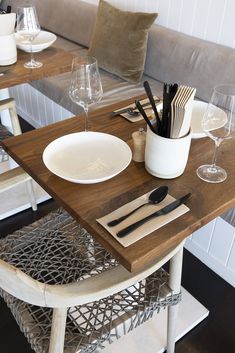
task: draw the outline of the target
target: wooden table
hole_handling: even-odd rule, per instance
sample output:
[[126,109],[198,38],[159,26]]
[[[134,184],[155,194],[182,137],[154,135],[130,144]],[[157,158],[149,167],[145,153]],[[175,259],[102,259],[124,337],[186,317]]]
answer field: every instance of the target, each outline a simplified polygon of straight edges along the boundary
[[[234,151],[235,141],[222,145],[218,159],[218,163],[225,168],[229,175],[225,182],[218,184],[210,184],[199,179],[196,175],[197,166],[211,161],[214,146],[212,141],[208,138],[193,140],[191,147],[188,163],[184,174],[176,179],[168,180],[159,179],[148,174],[143,163],[132,162],[122,173],[111,179],[102,183],[85,185],[68,182],[52,174],[43,164],[42,155],[44,148],[53,140],[63,135],[73,132],[82,131],[84,126],[83,119],[76,117],[2,141],[3,148],[51,195],[108,250],[130,271],[135,271],[159,257],[160,258],[193,232],[201,227],[230,208],[235,206],[235,156]],[[192,196],[187,205],[191,211],[126,248],[122,247],[96,220],[132,200],[161,185],[168,185],[170,194],[176,198],[191,191]],[[123,139],[132,147],[131,133],[146,125],[142,122],[131,123],[120,117],[110,118],[109,113],[120,105],[116,104],[111,107],[106,107],[91,113],[90,117],[92,130],[110,133]]]
[[4,73],[4,75],[0,77],[0,89],[7,88],[12,86],[37,80],[41,79],[45,77],[54,76],[71,70],[71,67],[73,55],[71,53],[67,52],[60,48],[54,45],[41,52],[35,53],[36,59],[44,64],[41,68],[33,69],[28,69],[24,67],[24,63],[28,61],[30,54],[22,51],[18,49],[17,52],[18,57],[16,63],[12,65],[6,66],[2,66],[0,69],[0,73]]

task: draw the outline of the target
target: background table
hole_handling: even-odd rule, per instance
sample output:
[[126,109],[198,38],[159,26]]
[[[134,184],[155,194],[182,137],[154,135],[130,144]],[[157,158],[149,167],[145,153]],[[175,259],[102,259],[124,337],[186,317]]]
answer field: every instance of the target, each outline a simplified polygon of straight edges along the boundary
[[0,89],[6,88],[23,83],[25,83],[51,76],[54,76],[71,70],[71,67],[73,55],[71,53],[67,52],[60,48],[53,45],[45,50],[44,51],[35,53],[36,58],[44,64],[41,68],[33,69],[28,69],[24,67],[24,63],[29,59],[30,54],[17,49],[17,62],[12,65],[4,66],[0,67],[0,73],[4,73],[0,78]]

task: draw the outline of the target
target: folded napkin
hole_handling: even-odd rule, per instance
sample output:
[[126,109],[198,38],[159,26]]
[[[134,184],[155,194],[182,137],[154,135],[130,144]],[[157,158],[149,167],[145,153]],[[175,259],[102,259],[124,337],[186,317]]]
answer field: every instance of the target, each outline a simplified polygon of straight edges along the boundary
[[120,217],[128,213],[132,210],[144,203],[148,202],[148,196],[153,190],[126,204],[109,214],[101,218],[97,219],[97,222],[101,224],[123,247],[127,247],[132,244],[149,234],[189,211],[189,207],[182,205],[166,215],[160,216],[148,221],[137,229],[122,238],[117,237],[116,233],[127,226],[143,218],[164,207],[175,200],[172,196],[168,195],[163,201],[158,204],[154,205],[147,205],[141,208],[119,224],[113,227],[110,227],[106,224],[110,221]]
[[171,138],[179,138],[187,135],[190,129],[191,121],[192,110],[194,97],[197,89],[191,87],[185,86],[179,86],[179,87],[171,103],[171,132],[170,134]]
[[[131,122],[136,122],[142,120],[143,120],[143,118],[141,114],[138,116],[134,116],[134,117],[127,113],[123,113],[119,115],[123,117],[126,119]],[[149,102],[149,106],[145,108],[144,106],[144,109],[145,111],[150,120],[155,118],[154,115],[154,114]],[[133,108],[137,111],[138,111],[134,103],[131,104],[119,109],[116,110],[118,111],[122,109],[129,108],[129,107]],[[158,101],[160,102],[155,104],[159,112],[162,108],[162,101]],[[146,98],[139,101],[142,104],[148,103],[150,99]],[[154,98],[156,101],[158,97],[154,96]],[[116,112],[115,110],[114,112]]]

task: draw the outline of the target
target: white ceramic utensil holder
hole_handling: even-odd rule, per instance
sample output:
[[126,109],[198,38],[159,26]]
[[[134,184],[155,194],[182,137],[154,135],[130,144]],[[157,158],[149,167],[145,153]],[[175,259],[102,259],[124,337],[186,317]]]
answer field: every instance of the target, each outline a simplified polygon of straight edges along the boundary
[[148,172],[153,175],[160,178],[167,179],[171,179],[180,176],[184,172],[187,162],[190,148],[191,140],[191,133],[190,133],[183,137],[175,139],[162,137],[152,132],[148,126],[147,129],[146,139],[145,156],[145,167]]
[[13,64],[17,61],[17,52],[15,38],[14,34],[14,30],[16,15],[15,13],[10,13],[8,14],[1,14],[0,17],[0,66],[5,66]]

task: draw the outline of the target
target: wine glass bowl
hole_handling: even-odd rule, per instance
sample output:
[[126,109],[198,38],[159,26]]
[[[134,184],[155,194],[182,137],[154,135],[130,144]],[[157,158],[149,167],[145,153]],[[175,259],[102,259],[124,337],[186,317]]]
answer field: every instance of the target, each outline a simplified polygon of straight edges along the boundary
[[235,86],[231,85],[221,84],[214,87],[213,93],[202,120],[202,127],[205,132],[215,143],[215,149],[213,157],[212,164],[208,165],[204,165],[200,166],[197,170],[197,174],[202,180],[213,183],[218,183],[223,181],[227,179],[227,174],[225,170],[216,164],[217,155],[219,146],[226,140],[231,139],[235,137]]
[[73,59],[72,66],[72,76],[70,85],[69,90],[69,95],[72,101],[79,105],[83,108],[85,115],[85,131],[88,131],[88,110],[90,105],[97,102],[101,100],[103,93],[102,85],[99,72],[98,64],[96,58],[88,56],[84,57],[77,57]]
[[17,12],[16,29],[18,35],[24,39],[25,43],[30,45],[30,61],[26,62],[24,65],[25,68],[31,68],[29,69],[37,68],[41,67],[43,65],[40,61],[35,61],[33,54],[32,47],[32,42],[37,36],[40,32],[41,28],[37,17],[36,10],[34,6],[23,6],[17,8]]

